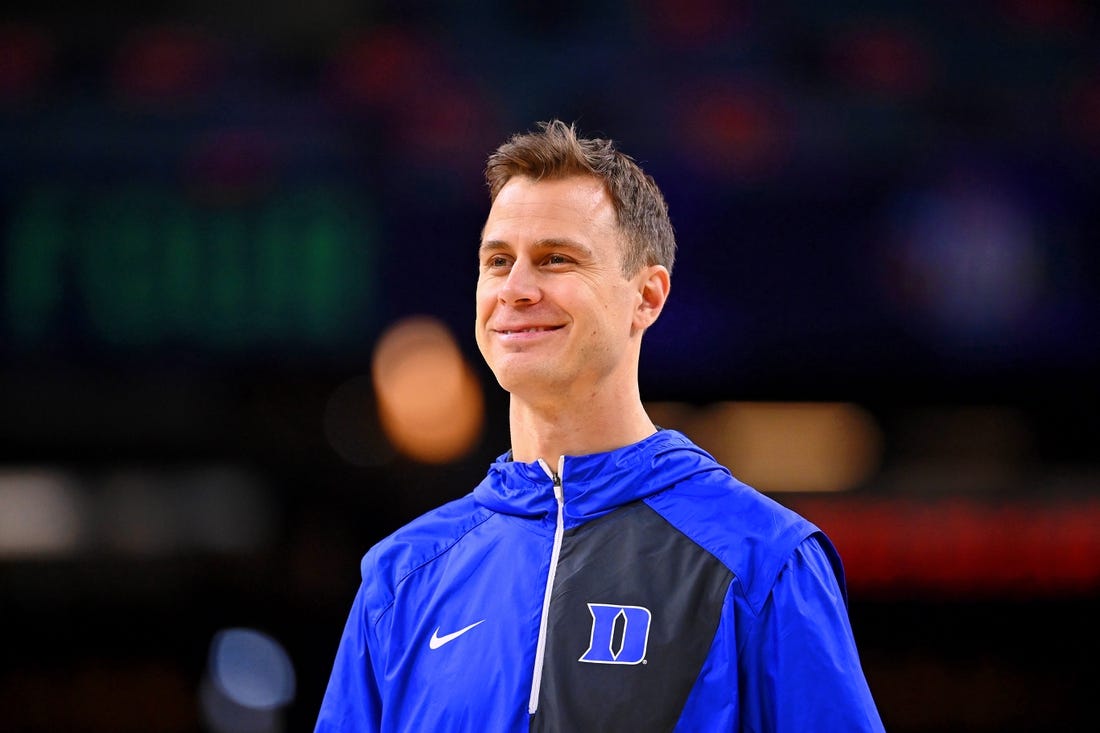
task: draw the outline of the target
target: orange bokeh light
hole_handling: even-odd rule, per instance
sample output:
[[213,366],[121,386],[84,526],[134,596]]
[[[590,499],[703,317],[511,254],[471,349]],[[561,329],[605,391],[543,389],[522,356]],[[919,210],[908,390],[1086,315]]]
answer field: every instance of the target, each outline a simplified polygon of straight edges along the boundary
[[471,450],[481,432],[484,415],[483,398],[479,382],[466,362],[447,328],[437,320],[425,317],[412,317],[395,324],[380,339],[375,349],[372,368],[381,425],[387,437],[398,451],[418,461],[429,463],[443,463],[458,459]]

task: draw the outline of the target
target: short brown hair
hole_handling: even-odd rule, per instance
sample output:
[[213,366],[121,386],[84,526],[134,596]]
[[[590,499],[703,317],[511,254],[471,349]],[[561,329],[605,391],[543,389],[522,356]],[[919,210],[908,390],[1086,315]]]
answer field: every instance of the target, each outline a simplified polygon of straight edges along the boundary
[[538,123],[538,131],[514,135],[489,156],[485,172],[492,202],[508,181],[517,176],[529,177],[535,180],[564,178],[575,175],[589,175],[602,180],[615,210],[619,226],[625,237],[622,259],[623,275],[632,276],[644,266],[656,264],[663,265],[671,272],[675,257],[675,239],[664,198],[652,177],[644,172],[632,158],[616,149],[612,141],[598,138],[578,138],[575,125],[556,120]]

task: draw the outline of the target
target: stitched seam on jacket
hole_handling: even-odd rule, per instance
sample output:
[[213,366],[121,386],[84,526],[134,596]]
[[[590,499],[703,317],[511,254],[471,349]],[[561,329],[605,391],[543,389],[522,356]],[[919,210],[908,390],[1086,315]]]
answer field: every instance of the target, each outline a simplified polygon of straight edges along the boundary
[[393,592],[387,602],[370,621],[372,626],[376,626],[380,620],[394,605],[398,588],[409,578],[421,569],[433,562],[456,546],[465,536],[497,514],[490,509],[488,515],[472,525],[454,538],[454,540],[395,580],[393,587]]
[[[743,581],[734,568],[724,561],[722,557],[683,529],[670,521],[660,510],[649,501],[676,491],[674,486],[645,498],[643,502],[673,528],[714,558],[731,572],[733,582],[737,584],[739,594],[745,601],[746,606],[756,617],[761,613],[783,568],[797,549],[808,539],[821,532],[818,528],[807,521],[805,526],[793,525],[782,537],[790,546],[785,555],[777,555],[773,562],[774,567],[764,566],[760,568],[769,578],[766,592],[759,593],[759,604],[754,603]],[[790,541],[797,537],[797,541]]]

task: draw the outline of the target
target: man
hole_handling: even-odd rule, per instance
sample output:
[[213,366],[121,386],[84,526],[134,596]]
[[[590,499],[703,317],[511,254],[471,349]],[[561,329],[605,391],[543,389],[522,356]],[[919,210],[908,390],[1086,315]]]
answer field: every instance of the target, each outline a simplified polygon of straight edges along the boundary
[[739,482],[685,436],[655,427],[642,407],[637,376],[642,333],[657,320],[668,296],[675,244],[664,200],[652,179],[608,141],[577,138],[573,128],[556,120],[510,140],[490,156],[486,173],[492,202],[479,249],[476,337],[481,352],[510,399],[511,451],[496,461],[472,493],[416,520],[372,548],[362,562],[362,578],[318,720],[317,731],[882,731],[882,726],[861,670],[847,616],[840,561],[828,540],[811,524]]

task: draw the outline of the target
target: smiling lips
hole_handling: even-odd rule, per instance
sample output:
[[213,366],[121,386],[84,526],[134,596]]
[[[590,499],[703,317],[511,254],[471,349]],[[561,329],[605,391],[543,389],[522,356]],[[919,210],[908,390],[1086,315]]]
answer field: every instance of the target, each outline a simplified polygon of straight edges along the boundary
[[497,328],[491,329],[500,335],[505,336],[513,336],[525,334],[551,332],[562,328],[562,326],[528,326],[530,327],[512,328]]

